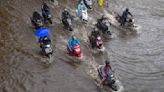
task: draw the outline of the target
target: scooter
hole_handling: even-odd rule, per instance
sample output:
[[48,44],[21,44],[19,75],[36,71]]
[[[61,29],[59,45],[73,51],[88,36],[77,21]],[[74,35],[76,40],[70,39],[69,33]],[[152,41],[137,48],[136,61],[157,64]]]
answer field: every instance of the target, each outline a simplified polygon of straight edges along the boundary
[[70,17],[66,19],[66,20],[65,22],[63,18],[62,21],[62,22],[66,28],[68,28],[69,31],[73,31],[72,23],[72,19]]
[[95,36],[89,36],[89,40],[91,45],[92,45],[92,48],[97,47],[95,48],[102,49],[103,47],[103,42],[101,38],[101,36],[93,37]]
[[[109,86],[112,90],[117,91],[118,89],[118,88],[115,82],[116,78],[115,80],[113,73],[112,75],[110,75],[111,80],[106,80],[104,83],[104,84]],[[98,70],[100,69],[97,69],[100,79],[104,78],[102,77],[103,75],[101,71]]]
[[132,30],[137,30],[138,26],[137,27],[134,23],[134,18],[132,16],[128,16],[128,18],[127,18],[125,23],[123,24],[125,25],[121,25],[123,21],[122,17],[119,15],[118,16],[117,14],[116,19],[118,22],[119,24],[120,22],[120,25],[124,28]]
[[67,49],[69,53],[70,54],[75,56],[79,58],[81,58],[81,52],[80,45],[78,44],[76,44],[73,46],[74,50],[73,52],[71,51],[68,45],[67,44]]
[[81,20],[85,22],[88,22],[88,17],[87,8],[83,8],[81,11]]
[[106,34],[110,36],[112,35],[109,29],[110,25],[110,24],[107,19],[102,21],[105,21],[102,23],[99,18],[97,21],[96,27],[100,30],[101,30],[103,34]]
[[79,44],[75,44],[74,49],[74,55],[78,57],[79,59],[81,56],[81,52],[80,45]]
[[41,45],[41,49],[44,55],[50,58],[51,58],[52,54],[53,54],[53,50],[51,44],[52,43],[46,43],[48,44],[43,44]]

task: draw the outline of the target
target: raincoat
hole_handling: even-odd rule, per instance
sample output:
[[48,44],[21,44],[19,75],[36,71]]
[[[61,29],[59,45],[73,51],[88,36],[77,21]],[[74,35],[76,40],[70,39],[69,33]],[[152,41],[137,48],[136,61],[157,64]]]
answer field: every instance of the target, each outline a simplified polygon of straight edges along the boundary
[[74,48],[73,46],[76,44],[80,44],[79,40],[78,39],[77,37],[74,41],[72,37],[70,37],[68,41],[68,45],[69,49],[71,49],[73,52]]

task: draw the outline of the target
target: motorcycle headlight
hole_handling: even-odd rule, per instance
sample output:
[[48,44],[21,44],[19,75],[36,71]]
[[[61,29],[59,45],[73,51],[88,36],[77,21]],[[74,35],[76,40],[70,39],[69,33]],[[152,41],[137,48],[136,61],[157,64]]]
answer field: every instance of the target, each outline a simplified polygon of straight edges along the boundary
[[49,43],[48,45],[46,45],[47,48],[51,47]]
[[136,20],[132,19],[132,23],[133,22]]
[[113,78],[114,77],[112,73],[111,78]]

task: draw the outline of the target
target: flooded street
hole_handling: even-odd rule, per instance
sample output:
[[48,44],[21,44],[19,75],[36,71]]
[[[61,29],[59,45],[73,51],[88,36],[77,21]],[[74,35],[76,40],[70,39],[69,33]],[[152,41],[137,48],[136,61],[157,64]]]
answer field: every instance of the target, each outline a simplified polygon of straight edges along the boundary
[[164,50],[164,26],[163,28],[164,22],[164,1],[162,0],[155,0],[157,1],[151,0],[117,0],[115,1],[111,0],[109,4],[110,9],[114,10],[115,11],[121,11],[127,7],[129,7],[131,12],[135,17],[136,23],[142,26],[142,30],[141,33],[134,36],[128,35],[122,35],[119,37],[110,41],[107,45],[109,53],[109,56],[112,61],[113,67],[115,67],[116,72],[124,86],[126,92],[163,92],[164,88],[163,89],[164,81]]
[[[105,59],[109,59],[110,60],[115,73],[115,74],[121,83],[124,89],[124,92],[163,92],[164,90],[164,30],[164,0],[109,0],[107,4],[104,5],[107,6],[99,10],[98,6],[93,6],[95,7],[94,11],[89,11],[89,17],[91,21],[87,24],[83,24],[78,18],[75,19],[74,26],[75,29],[74,32],[70,32],[64,29],[63,28],[63,24],[61,24],[61,12],[64,7],[69,7],[72,14],[75,15],[75,7],[78,1],[79,0],[59,0],[58,5],[53,5],[49,4],[51,9],[51,12],[53,16],[53,24],[49,26],[50,32],[50,36],[52,41],[54,52],[52,65],[48,67],[42,63],[46,61],[46,57],[44,57],[39,53],[40,49],[35,36],[34,35],[34,29],[30,22],[30,18],[34,10],[41,12],[41,8],[42,0],[1,0],[0,3],[0,72],[0,92],[101,92],[101,90],[96,86],[93,78],[97,74],[95,70],[98,64],[102,64]],[[95,54],[93,50],[89,46],[87,35],[93,29],[93,25],[98,17],[99,19],[103,13],[103,9],[112,11],[116,12],[120,14],[127,6],[134,16],[136,24],[141,26],[140,33],[126,32],[113,27],[111,29],[115,36],[115,37],[109,40],[104,40],[105,42],[106,52],[102,54]],[[76,34],[80,41],[82,49],[83,55],[82,63],[79,65],[72,65],[68,63],[72,61],[66,50],[67,41],[71,34]]]

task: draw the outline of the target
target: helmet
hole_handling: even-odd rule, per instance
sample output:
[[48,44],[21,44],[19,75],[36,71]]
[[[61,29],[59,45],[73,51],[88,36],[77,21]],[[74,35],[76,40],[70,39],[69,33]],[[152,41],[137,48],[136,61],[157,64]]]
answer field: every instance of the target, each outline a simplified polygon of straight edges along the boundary
[[68,14],[68,9],[66,8],[65,7],[64,12],[67,16]]
[[129,8],[126,8],[127,13],[129,10]]
[[34,11],[33,14],[33,16],[37,16],[39,13],[36,11]]
[[34,11],[33,14],[33,18],[36,18],[37,19],[41,17],[41,15],[36,11]]
[[106,59],[105,64],[106,67],[109,66],[110,62],[107,60]]
[[43,5],[47,5],[44,1],[43,4]]

